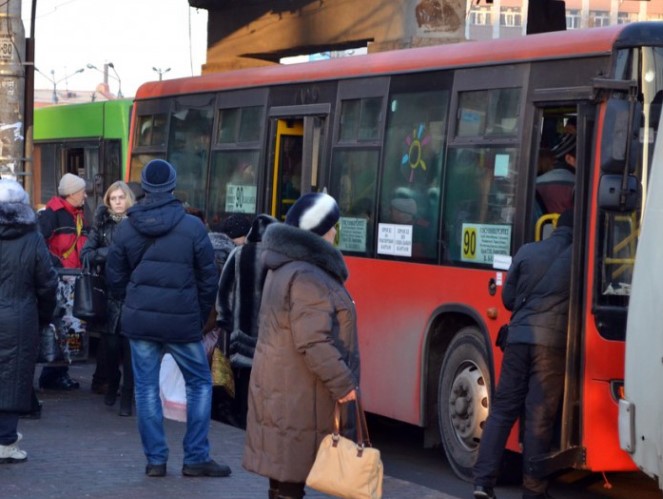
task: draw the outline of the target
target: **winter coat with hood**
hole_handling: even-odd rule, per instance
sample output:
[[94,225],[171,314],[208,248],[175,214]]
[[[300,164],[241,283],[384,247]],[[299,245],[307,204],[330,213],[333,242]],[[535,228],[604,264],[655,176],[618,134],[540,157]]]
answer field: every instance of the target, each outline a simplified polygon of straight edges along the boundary
[[515,312],[512,317],[509,324],[508,344],[532,344],[562,348],[566,345],[570,283],[572,227],[560,226],[548,238],[542,241],[527,244],[520,248],[514,257],[502,293],[502,299],[506,308]]
[[[96,270],[104,275],[108,251],[112,243],[114,234],[119,224],[123,220],[114,220],[108,207],[103,205],[99,205],[95,213],[95,223],[81,252],[81,260],[84,265]],[[100,324],[88,324],[88,328],[100,332],[110,334],[119,334],[120,319],[122,302],[110,297],[107,304],[106,321]]]
[[[0,381],[0,412],[26,412],[30,410],[34,371],[38,352],[40,327],[49,323],[56,305],[57,274],[53,267],[51,257],[44,240],[37,228],[37,218],[31,207],[26,203],[0,202],[0,288]],[[6,181],[0,181],[0,192],[7,187]]]
[[218,326],[225,331],[231,332],[231,351],[235,351],[245,359],[244,367],[250,367],[250,363],[258,336],[259,316],[262,294],[267,268],[261,258],[263,251],[261,242],[265,231],[270,224],[277,222],[275,218],[265,214],[260,214],[255,218],[247,235],[245,244],[238,247],[232,252],[223,268],[219,282],[216,304]]
[[143,201],[127,210],[127,220],[118,225],[106,261],[106,275],[110,295],[125,302],[122,308],[121,327],[122,333],[132,339],[150,340],[167,343],[183,343],[201,340],[203,326],[207,320],[215,299],[218,275],[214,261],[214,252],[206,230],[200,219],[186,213],[181,203],[170,193],[149,193]]
[[[84,208],[78,208],[73,206],[62,197],[57,196],[50,199],[46,205],[45,209],[39,212],[39,227],[46,241],[49,250],[64,268],[82,268],[80,253],[86,242],[89,228],[85,218]],[[77,233],[77,227],[80,223],[80,233]]]
[[249,407],[243,465],[247,470],[279,481],[304,482],[313,463],[321,440],[331,432],[335,402],[357,387],[359,382],[359,355],[356,331],[356,316],[354,304],[343,284],[348,275],[341,253],[321,237],[311,232],[280,223],[268,226],[263,238],[264,263],[269,269],[264,285],[260,316],[260,335],[257,343],[250,382]]

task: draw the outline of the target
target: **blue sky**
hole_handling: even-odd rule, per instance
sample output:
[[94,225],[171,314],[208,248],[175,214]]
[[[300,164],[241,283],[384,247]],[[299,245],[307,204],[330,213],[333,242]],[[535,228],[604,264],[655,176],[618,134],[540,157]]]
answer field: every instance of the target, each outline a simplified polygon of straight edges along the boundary
[[[35,88],[53,89],[49,78],[60,81],[57,85],[58,90],[94,90],[97,84],[103,81],[103,73],[86,67],[91,64],[102,70],[105,63],[112,62],[119,76],[124,97],[133,96],[142,82],[158,79],[158,73],[151,68],[171,69],[163,75],[163,79],[199,75],[206,56],[207,11],[189,8],[188,0],[60,0],[38,0],[35,27],[36,52],[34,65],[48,77],[35,73]],[[27,38],[30,32],[30,13],[32,0],[22,0],[22,15]],[[111,69],[109,83],[111,93],[117,94],[118,82]],[[86,68],[84,72],[74,74],[79,68]]]

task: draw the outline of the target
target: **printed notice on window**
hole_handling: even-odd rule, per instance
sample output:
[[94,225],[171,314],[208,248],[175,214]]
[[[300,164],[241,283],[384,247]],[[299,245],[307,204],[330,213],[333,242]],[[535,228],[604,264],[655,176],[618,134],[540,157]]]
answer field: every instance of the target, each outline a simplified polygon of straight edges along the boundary
[[413,225],[385,224],[380,223],[378,229],[378,241],[377,254],[412,257],[412,245]]
[[360,252],[366,252],[367,240],[367,220],[362,218],[340,217],[339,224],[338,247],[341,251]]
[[469,224],[465,223],[462,227],[461,256],[462,261],[473,263],[493,265],[495,256],[498,255],[510,255],[511,229],[511,225]]
[[257,187],[252,185],[245,185],[227,184],[226,193],[226,199],[225,212],[241,213],[255,213],[256,209],[256,205]]

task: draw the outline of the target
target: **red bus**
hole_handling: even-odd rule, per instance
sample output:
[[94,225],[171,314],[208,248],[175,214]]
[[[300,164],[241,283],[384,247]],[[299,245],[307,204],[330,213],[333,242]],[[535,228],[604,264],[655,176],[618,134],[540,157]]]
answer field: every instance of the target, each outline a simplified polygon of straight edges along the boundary
[[[357,305],[362,363],[361,385],[366,408],[374,413],[425,428],[425,445],[440,445],[457,475],[469,479],[500,367],[502,353],[494,347],[496,332],[510,317],[501,304],[501,289],[511,257],[520,246],[545,232],[536,229],[540,214],[534,189],[541,157],[566,130],[576,134],[575,225],[571,311],[568,326],[567,374],[555,451],[530,463],[540,475],[568,467],[603,471],[634,469],[632,461],[618,446],[617,407],[622,385],[625,327],[630,279],[651,149],[663,93],[663,23],[636,23],[611,27],[535,35],[517,39],[435,46],[286,66],[280,65],[143,84],[136,94],[130,141],[129,180],[138,180],[143,166],[153,157],[170,160],[179,172],[175,194],[184,202],[203,210],[210,225],[233,213],[269,213],[282,219],[291,203],[303,192],[326,189],[341,206],[338,245],[345,255],[350,271],[348,285]],[[518,430],[514,430],[507,446],[518,451]]]

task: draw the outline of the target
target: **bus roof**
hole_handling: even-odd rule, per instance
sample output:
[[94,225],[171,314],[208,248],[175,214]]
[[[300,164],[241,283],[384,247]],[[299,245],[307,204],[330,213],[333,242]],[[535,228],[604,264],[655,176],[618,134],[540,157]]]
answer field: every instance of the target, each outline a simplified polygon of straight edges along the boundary
[[628,40],[622,46],[655,37],[656,44],[663,43],[663,23],[634,23],[597,28],[529,35],[525,44],[522,38],[517,38],[450,44],[369,54],[360,56],[290,65],[276,65],[209,74],[203,76],[150,82],[143,84],[136,93],[136,100],[188,93],[200,93],[228,89],[257,87],[272,84],[284,84],[294,82],[319,81],[344,77],[348,78],[469,66],[478,64],[489,65],[535,60],[604,55],[610,55],[618,40]]
[[49,140],[74,139],[95,137],[116,138],[124,138],[128,133],[129,115],[133,100],[127,99],[109,101],[59,105],[37,108],[34,112],[34,140]]

